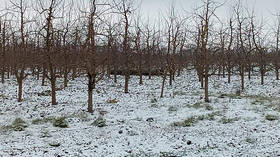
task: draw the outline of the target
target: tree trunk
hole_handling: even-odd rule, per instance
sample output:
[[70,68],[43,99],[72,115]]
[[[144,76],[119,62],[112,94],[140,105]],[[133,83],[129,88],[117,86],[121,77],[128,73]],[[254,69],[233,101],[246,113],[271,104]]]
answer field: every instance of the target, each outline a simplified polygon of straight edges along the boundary
[[37,67],[37,74],[36,72],[37,76],[37,80],[41,79],[40,78],[40,69],[41,68]]
[[165,71],[164,73],[162,82],[161,93],[160,97],[163,98],[164,94],[164,88],[165,84],[166,76],[167,75]]
[[208,74],[208,70],[207,73],[205,75],[205,102],[210,102],[209,99],[208,86],[208,76],[209,78]]
[[149,53],[148,60],[148,78],[150,81],[151,77],[152,70],[151,67],[151,55]]
[[76,76],[76,68],[72,68],[72,80],[75,80]]
[[142,54],[140,57],[139,70],[139,84],[142,85],[143,84],[143,80],[142,69]]
[[277,67],[275,68],[276,80],[279,80],[279,68]]
[[264,75],[262,71],[261,78],[261,85],[264,85]]
[[117,83],[117,75],[115,71],[114,74],[114,83]]
[[93,97],[93,88],[92,75],[88,73],[88,111],[89,113],[93,113],[93,99],[92,101]]
[[218,71],[218,75],[220,78],[222,71],[222,67],[223,66],[219,65]]
[[64,70],[64,76],[63,74],[64,78],[64,87],[65,89],[68,85],[68,72],[66,67]]
[[261,85],[264,85],[264,81],[265,69],[264,67],[261,67]]
[[51,78],[51,93],[52,101],[52,105],[56,105],[57,104],[56,99],[56,79],[55,78]]
[[204,88],[204,79],[202,74],[199,74],[201,86],[201,88]]
[[34,78],[36,71],[35,73],[35,68],[36,67],[32,66],[32,75]]
[[169,79],[169,85],[172,86],[173,80],[172,72],[170,70],[169,75],[170,78]]
[[251,80],[251,66],[249,66],[248,75],[248,79]]
[[228,83],[231,83],[231,68],[229,68],[231,67],[227,68],[228,76]]
[[46,69],[43,67],[42,81],[42,84],[40,85],[45,86],[45,82],[46,74]]
[[240,71],[241,77],[241,89],[244,90],[245,89],[244,86],[244,69],[245,68],[241,67],[241,73]]
[[149,70],[148,79],[151,79],[151,68],[149,66]]
[[222,68],[222,73],[224,79],[225,77],[225,65],[223,65]]
[[143,79],[142,70],[140,70],[139,79],[139,84],[142,85],[143,85]]
[[22,86],[23,82],[22,84],[23,78],[19,77],[21,78],[18,78],[18,102],[22,102]]
[[92,88],[95,89],[96,89],[96,74],[93,74],[92,79]]
[[2,67],[1,74],[1,81],[3,85],[5,82],[5,72],[4,67]]
[[118,67],[114,66],[114,83],[117,83],[117,68]]
[[7,78],[10,79],[10,70],[12,69],[8,68],[7,73]]
[[129,78],[129,74],[130,73],[126,72],[125,77],[125,93],[129,93],[128,88]]
[[51,84],[51,93],[52,101],[52,105],[56,105],[57,104],[56,99],[56,68],[51,66],[50,67],[50,79],[49,77]]
[[181,74],[181,66],[178,70],[177,76],[179,77]]

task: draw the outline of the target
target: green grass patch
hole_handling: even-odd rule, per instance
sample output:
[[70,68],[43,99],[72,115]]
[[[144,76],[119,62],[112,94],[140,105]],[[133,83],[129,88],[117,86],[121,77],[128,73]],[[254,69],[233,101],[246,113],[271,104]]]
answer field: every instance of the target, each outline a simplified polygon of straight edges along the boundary
[[66,117],[60,117],[55,119],[54,118],[53,125],[54,127],[67,128],[68,126],[68,122],[66,121]]
[[194,104],[191,106],[196,109],[202,108],[202,102],[198,102]]
[[280,103],[276,102],[275,103],[271,103],[267,105],[266,106],[266,110],[268,108],[278,112],[280,112]]
[[179,109],[176,107],[172,106],[168,108],[168,112],[170,113],[175,112]]
[[112,104],[114,104],[119,102],[115,99],[110,99],[105,102]]
[[171,125],[177,127],[188,127],[192,126],[196,123],[198,122],[198,121],[195,116],[191,116],[193,117],[190,117],[182,121],[172,123]]
[[48,130],[41,130],[40,134],[41,132],[40,137],[41,138],[47,138],[52,137],[52,136]]
[[256,142],[256,140],[252,138],[248,137],[247,137],[245,141],[248,143],[252,144]]
[[24,131],[27,126],[28,126],[26,122],[22,119],[20,118],[16,118],[12,123],[11,125],[3,126],[0,128],[0,130],[4,132],[11,131]]
[[47,117],[45,118],[39,118],[33,119],[31,123],[35,125],[37,125],[47,123],[54,123],[52,122],[56,119],[53,117]]
[[51,90],[47,90],[45,91],[44,91],[40,93],[38,93],[38,96],[51,96]]
[[211,121],[215,120],[216,115],[217,116],[220,116],[221,115],[219,111],[215,111],[217,112],[213,112],[205,115],[198,116],[197,119],[201,121],[203,120],[207,120]]
[[213,108],[210,104],[206,104],[204,105],[205,109],[206,110],[210,111],[214,109]]
[[209,103],[200,102],[196,102],[196,103],[192,105],[186,104],[185,107],[193,108],[197,109],[204,108],[206,108],[204,109],[210,111],[214,109],[213,108]]
[[241,98],[240,95],[234,94],[235,93],[231,93],[229,94],[222,94],[217,98],[226,98],[227,97],[231,99],[240,99]]
[[265,100],[258,99],[254,100],[251,104],[255,105],[259,104],[263,104],[267,101]]
[[182,91],[174,91],[173,94],[173,96],[181,96],[186,95],[186,93]]
[[151,107],[156,108],[158,108],[158,105],[156,103],[152,103],[151,106]]
[[264,101],[270,102],[274,100],[278,100],[278,98],[269,96],[257,95],[245,95],[241,96],[244,98],[253,99],[261,102],[265,102]]
[[50,146],[55,147],[59,147],[61,144],[60,143],[56,141],[53,141],[49,143]]
[[216,115],[217,116],[220,116],[221,115],[219,111],[215,111],[217,112],[213,112],[205,115],[195,116],[190,117],[182,121],[174,122],[170,125],[176,127],[188,127],[193,126],[200,121],[207,120],[211,121],[215,120]]
[[234,122],[239,120],[240,118],[237,117],[233,118],[222,117],[220,121],[222,124],[234,123]]
[[153,103],[157,103],[157,99],[155,98],[153,98],[153,100],[152,98],[150,102]]
[[265,116],[265,119],[269,121],[273,121],[278,120],[278,116],[269,114]]
[[0,98],[3,99],[7,99],[9,98],[5,95],[0,93]]
[[106,119],[105,119],[101,116],[99,116],[95,121],[94,120],[92,124],[91,122],[91,125],[99,127],[103,127],[107,126],[106,123]]
[[75,116],[81,120],[82,121],[89,121],[90,120],[89,116],[87,112],[79,112],[74,115]]

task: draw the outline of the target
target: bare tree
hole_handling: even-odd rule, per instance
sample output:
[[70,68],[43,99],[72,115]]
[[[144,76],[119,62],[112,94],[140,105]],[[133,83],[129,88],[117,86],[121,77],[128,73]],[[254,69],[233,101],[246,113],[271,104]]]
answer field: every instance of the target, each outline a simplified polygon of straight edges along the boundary
[[134,47],[136,54],[136,59],[138,62],[136,64],[139,77],[139,84],[142,85],[143,83],[143,73],[142,75],[143,71],[143,50],[141,50],[141,39],[142,31],[140,27],[140,19],[139,19],[140,17],[139,16],[135,23],[135,34],[134,41],[135,49]]
[[125,84],[125,88],[124,92],[126,93],[130,92],[128,90],[130,74],[131,60],[131,50],[129,42],[130,42],[129,30],[131,22],[130,20],[131,16],[131,13],[135,10],[131,7],[133,7],[133,1],[131,0],[112,0],[115,2],[113,3],[115,7],[114,7],[117,11],[115,12],[119,14],[122,16],[123,24],[124,22],[123,28],[124,26],[123,32],[124,30],[123,35],[122,50],[125,57],[124,60],[124,68]]
[[25,27],[27,23],[28,22],[30,22],[24,18],[26,18],[25,15],[27,8],[27,2],[23,0],[14,0],[9,2],[12,4],[12,11],[13,11],[19,15],[20,19],[19,18],[20,28],[20,41],[19,50],[15,52],[18,53],[17,58],[17,60],[14,65],[14,71],[18,84],[18,102],[21,102],[22,100],[22,93],[23,81],[28,75],[28,73],[25,74],[25,72],[27,65],[25,64],[31,64],[29,63],[28,62],[28,55],[26,42],[25,40],[27,35],[26,32]]
[[251,19],[251,25],[252,37],[253,43],[255,47],[256,51],[257,64],[258,64],[261,76],[261,83],[263,86],[264,82],[264,78],[265,74],[267,71],[268,62],[267,57],[268,59],[267,49],[265,44],[266,39],[264,35],[263,37],[263,25],[262,23],[257,27],[255,23],[254,17],[252,14]]
[[276,15],[277,20],[276,21],[276,26],[274,30],[275,40],[276,38],[275,43],[275,48],[272,58],[272,64],[275,71],[276,79],[277,80],[279,80],[279,73],[280,65],[279,61],[280,55],[279,47],[280,41],[280,15],[278,15],[280,14]]
[[57,104],[56,99],[56,85],[57,75],[56,73],[57,69],[55,61],[56,51],[52,49],[53,44],[52,40],[54,36],[54,25],[53,21],[55,18],[55,13],[59,6],[59,4],[63,1],[61,0],[50,0],[46,2],[43,2],[42,0],[38,0],[39,4],[38,4],[40,8],[38,10],[41,15],[45,15],[44,23],[43,28],[44,33],[42,33],[44,40],[44,52],[46,57],[46,61],[47,69],[48,73],[44,73],[46,72],[44,68],[43,69],[43,75],[50,80],[51,86],[51,92],[52,102],[51,100],[52,105],[56,105]]
[[6,64],[5,66],[6,58],[5,60],[6,48],[7,41],[6,38],[6,32],[7,26],[6,22],[7,24],[6,20],[4,20],[0,19],[0,26],[1,38],[2,36],[1,41],[1,79],[2,85],[5,81],[5,75],[6,67],[5,68]]
[[225,52],[225,61],[228,78],[228,83],[232,82],[231,81],[231,76],[232,70],[234,66],[233,49],[232,51],[233,39],[233,31],[234,31],[232,18],[231,17],[229,21],[228,36],[228,41],[227,41],[228,43],[227,48]]
[[246,50],[245,45],[244,29],[243,28],[245,27],[245,23],[247,18],[242,16],[243,10],[244,9],[242,5],[240,0],[239,0],[234,9],[235,17],[236,15],[237,29],[237,41],[236,45],[237,44],[236,48],[238,56],[237,61],[239,73],[241,77],[241,90],[244,90],[244,79],[246,63],[246,59],[244,54]]
[[61,32],[62,39],[63,57],[62,57],[64,61],[63,62],[63,69],[64,87],[67,87],[68,85],[68,76],[71,70],[70,60],[71,54],[70,55],[71,49],[70,51],[69,43],[70,41],[67,42],[67,40],[69,40],[70,33],[72,33],[70,29],[74,25],[76,21],[72,15],[74,13],[73,10],[73,2],[66,6],[68,7],[64,6],[67,4],[63,3],[63,8],[62,15],[66,18],[61,18],[61,23],[62,29],[61,27],[62,34]]
[[97,34],[98,36],[97,27],[97,19],[101,17],[102,12],[98,12],[97,7],[99,5],[105,5],[103,4],[98,4],[96,0],[91,0],[89,4],[89,12],[84,12],[86,15],[86,26],[87,30],[86,39],[82,46],[83,55],[83,59],[85,62],[85,66],[87,74],[88,80],[88,112],[92,113],[93,111],[93,90],[95,87],[96,83],[102,79],[105,73],[105,72],[104,68],[100,68],[100,67],[106,60],[106,58],[99,53],[97,51]]
[[170,58],[168,63],[169,77],[169,85],[172,85],[173,81],[175,78],[175,73],[178,68],[176,63],[175,57],[174,57],[180,45],[180,39],[179,39],[182,32],[181,28],[182,28],[184,21],[184,19],[180,18],[177,14],[176,16],[174,4],[172,4],[170,10],[170,15],[165,19],[167,27],[167,52],[168,54],[172,54],[174,55],[169,55]]
[[215,14],[216,9],[220,7],[221,5],[212,0],[206,0],[202,2],[204,3],[204,4],[200,13],[196,13],[196,15],[200,22],[201,22],[199,26],[200,26],[198,36],[199,34],[199,43],[198,41],[199,50],[201,53],[201,59],[202,68],[201,72],[203,73],[202,75],[204,79],[204,85],[205,95],[205,99],[204,97],[205,102],[209,102],[208,84],[210,73],[209,75],[210,69],[210,61],[209,63],[210,57],[210,52],[208,51],[209,43],[210,26],[212,17],[213,17],[217,16]]

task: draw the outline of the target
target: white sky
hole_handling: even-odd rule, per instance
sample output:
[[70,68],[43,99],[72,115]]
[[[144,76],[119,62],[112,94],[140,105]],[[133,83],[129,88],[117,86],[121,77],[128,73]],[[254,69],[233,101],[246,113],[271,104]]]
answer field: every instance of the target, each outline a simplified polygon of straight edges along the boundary
[[[201,0],[142,0],[142,10],[143,16],[148,17],[151,19],[156,19],[159,15],[166,14],[167,11],[170,5],[174,2],[178,11],[182,11],[185,10],[189,12],[192,12],[194,8],[195,8],[201,4]],[[246,5],[250,8],[255,8],[256,13],[260,18],[262,17],[266,19],[272,19],[272,13],[280,12],[280,0],[240,0],[244,3],[249,5]],[[225,18],[230,16],[230,6],[237,0],[215,0],[218,2],[225,2],[225,5],[217,11],[217,15],[221,18]]]
[[[176,8],[177,12],[181,12],[182,15],[184,15],[188,16],[187,12],[193,12],[194,8],[196,8],[201,5],[201,0],[132,0],[137,3],[140,1],[142,1],[141,9],[142,19],[146,20],[149,16],[149,22],[153,23],[154,22],[158,22],[157,20],[161,15],[161,17],[166,15],[172,3],[174,3]],[[276,12],[280,13],[280,0],[240,0],[250,8],[255,8],[256,14],[259,19],[263,18],[267,24],[272,25],[273,25],[273,21],[276,18],[272,16],[272,13],[276,13]],[[238,0],[214,0],[221,3],[225,2],[225,5],[218,9],[216,13],[221,20],[226,19],[228,19],[232,12],[231,11],[232,5]],[[0,0],[0,8],[1,8],[5,7],[5,3],[7,3],[11,0]],[[25,0],[29,2],[34,1],[32,0]],[[46,1],[48,0],[44,0],[42,1]],[[83,1],[87,1],[89,0],[85,0]],[[79,0],[82,1],[84,0]]]
[[[166,14],[167,11],[170,5],[173,3],[175,4],[178,11],[182,11],[185,10],[191,12],[194,10],[192,9],[197,7],[195,6],[200,6],[201,0],[135,0],[136,2],[138,1],[142,1],[142,5],[141,7],[143,16],[146,17],[153,18],[157,18],[159,15]],[[280,12],[280,0],[241,0],[242,2],[247,3],[249,7],[254,7],[258,15],[267,18],[271,17],[271,13]],[[229,11],[230,5],[234,3],[234,2],[238,0],[216,0],[214,1],[221,2],[225,2],[225,5],[220,9],[219,9],[217,14],[222,17],[224,16],[228,16],[229,15]],[[11,0],[0,0],[0,8],[2,8],[6,5],[4,4],[7,3]],[[46,1],[48,0],[44,0],[42,1]],[[87,1],[89,0],[85,0],[83,1]]]

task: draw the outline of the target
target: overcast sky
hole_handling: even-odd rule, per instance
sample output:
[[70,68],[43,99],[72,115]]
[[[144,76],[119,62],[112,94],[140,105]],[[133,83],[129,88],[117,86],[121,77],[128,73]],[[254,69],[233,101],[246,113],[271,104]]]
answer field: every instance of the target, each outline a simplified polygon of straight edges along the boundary
[[[141,14],[144,20],[150,18],[150,22],[156,21],[157,20],[159,16],[163,16],[166,15],[172,3],[174,3],[175,6],[177,11],[184,15],[188,12],[193,12],[194,8],[196,8],[201,5],[201,0],[132,0],[136,2],[142,1],[141,10]],[[280,0],[240,0],[250,8],[254,8],[259,19],[263,18],[271,24],[273,24],[273,18],[272,14],[275,14],[276,12],[280,13]],[[216,13],[220,19],[228,19],[232,12],[231,11],[232,5],[238,0],[214,0],[221,3],[225,2],[225,5],[218,9]],[[0,0],[0,8],[2,8],[6,5],[4,4],[9,2],[9,0]],[[33,0],[27,0],[26,1],[30,2]],[[87,1],[89,0],[84,0]]]
[[[200,6],[201,0],[134,0],[137,1],[142,1],[142,7],[141,5],[142,13],[143,15],[147,17],[147,16],[154,17],[158,16],[160,14],[165,13],[169,6],[173,3],[175,4],[177,9],[181,11],[184,10],[189,11],[191,12],[196,6]],[[246,4],[247,3],[249,7],[254,7],[258,14],[262,14],[264,16],[270,16],[271,12],[275,13],[276,11],[280,12],[280,0],[241,0],[242,2]],[[218,12],[219,16],[223,16],[227,15],[231,4],[238,0],[214,0],[221,3],[225,2],[225,5]],[[0,0],[0,8],[2,8],[6,5],[4,4],[9,2],[9,0]]]
[[[142,0],[142,8],[143,16],[151,18],[155,18],[160,14],[166,14],[166,12],[169,6],[174,2],[176,6],[177,10],[181,11],[184,10],[191,12],[193,11],[193,9],[200,5],[201,0]],[[272,19],[272,13],[280,12],[280,0],[240,0],[244,3],[248,5],[247,6],[251,8],[255,8],[256,13],[258,17],[262,17],[262,16],[266,19]],[[230,16],[230,10],[231,6],[235,0],[226,0],[228,1],[222,0],[215,0],[219,2],[226,2],[224,6],[217,11],[218,16],[222,18],[224,17],[225,18]]]

